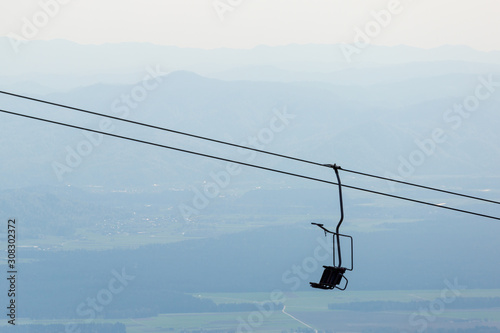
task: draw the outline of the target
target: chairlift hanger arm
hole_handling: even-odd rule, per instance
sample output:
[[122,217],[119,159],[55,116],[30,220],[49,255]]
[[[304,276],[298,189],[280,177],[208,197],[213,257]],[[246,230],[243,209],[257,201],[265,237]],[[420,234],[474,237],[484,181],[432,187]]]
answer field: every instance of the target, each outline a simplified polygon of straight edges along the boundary
[[315,225],[319,227],[324,230],[325,234],[326,237],[326,233],[336,234],[335,233],[325,228],[323,224],[315,223],[313,222],[310,224]]

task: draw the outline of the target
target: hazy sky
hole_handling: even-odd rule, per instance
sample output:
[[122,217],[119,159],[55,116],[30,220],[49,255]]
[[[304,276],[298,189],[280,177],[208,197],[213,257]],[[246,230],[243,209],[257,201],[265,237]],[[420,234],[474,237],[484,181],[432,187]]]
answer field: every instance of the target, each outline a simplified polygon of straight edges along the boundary
[[[352,43],[357,35],[357,28],[365,32],[371,27],[368,43],[385,45],[397,45],[402,44],[426,48],[449,44],[467,45],[480,50],[500,50],[500,1],[494,0],[318,0],[101,0],[32,0],[14,1],[0,0],[1,36],[18,36],[28,39],[65,39],[81,43],[99,44],[109,42],[145,42],[186,47],[215,48],[219,47],[250,48],[261,44],[272,45],[316,43]],[[378,22],[373,13],[379,13]],[[214,4],[218,4],[219,12],[215,9]]]

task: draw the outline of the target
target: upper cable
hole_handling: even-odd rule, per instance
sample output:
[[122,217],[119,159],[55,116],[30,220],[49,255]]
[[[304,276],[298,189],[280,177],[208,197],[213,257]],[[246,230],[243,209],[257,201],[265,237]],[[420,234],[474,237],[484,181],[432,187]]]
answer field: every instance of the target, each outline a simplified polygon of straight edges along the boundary
[[[238,148],[287,159],[323,167],[331,167],[331,165],[308,160],[286,155],[263,150],[246,146],[236,144],[203,136],[167,128],[140,122],[100,113],[84,109],[44,100],[27,96],[4,91],[0,91],[1,94],[54,106],[102,117],[149,128],[168,132],[180,135],[191,137],[198,139]],[[398,183],[405,185],[448,194],[495,204],[500,204],[500,201],[493,200],[442,189],[390,178],[343,168],[343,171],[359,175],[383,180]]]

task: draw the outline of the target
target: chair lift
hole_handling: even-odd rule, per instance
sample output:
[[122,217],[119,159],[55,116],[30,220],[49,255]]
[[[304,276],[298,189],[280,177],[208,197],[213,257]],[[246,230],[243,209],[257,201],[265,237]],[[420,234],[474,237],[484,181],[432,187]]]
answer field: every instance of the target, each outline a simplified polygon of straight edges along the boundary
[[[341,215],[340,220],[337,225],[335,233],[325,228],[323,224],[311,223],[321,228],[327,237],[327,233],[332,234],[333,242],[333,266],[323,266],[324,270],[319,283],[310,282],[311,287],[321,289],[330,290],[336,288],[340,290],[344,290],[347,288],[348,280],[344,275],[346,271],[353,271],[353,240],[351,236],[340,234],[339,230],[344,218],[342,192],[342,187],[339,172],[340,166],[328,164],[327,166],[332,167],[335,171],[338,182],[339,190],[340,209]],[[341,246],[340,242],[341,238],[347,238],[350,240],[351,254],[351,263],[350,268],[342,267],[342,263]],[[344,278],[345,282],[344,286],[339,286]],[[338,265],[336,265],[336,252],[338,255]],[[337,250],[335,249],[337,245]]]

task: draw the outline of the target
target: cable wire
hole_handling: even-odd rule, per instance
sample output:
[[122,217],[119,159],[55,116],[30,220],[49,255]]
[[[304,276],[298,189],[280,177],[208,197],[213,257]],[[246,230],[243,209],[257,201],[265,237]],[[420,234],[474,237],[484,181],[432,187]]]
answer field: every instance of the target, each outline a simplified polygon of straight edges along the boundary
[[343,171],[360,175],[379,179],[398,183],[411,186],[444,193],[463,197],[478,200],[496,204],[500,204],[500,202],[488,199],[473,196],[455,192],[436,188],[426,186],[422,185],[394,179],[370,174],[352,170],[342,168]]
[[[329,164],[325,164],[272,152],[250,147],[215,139],[180,131],[140,122],[135,121],[83,109],[62,104],[17,94],[0,90],[0,94],[8,95],[14,97],[54,106],[68,109],[93,115],[105,117],[111,119],[158,130],[164,131],[208,141],[216,143],[230,146],[283,158],[296,161],[324,167],[329,167]],[[342,169],[343,171],[368,177],[370,177],[398,183],[406,185],[453,195],[495,204],[500,204],[500,201],[497,201],[450,191],[399,180],[347,169]]]
[[321,163],[280,154],[246,146],[236,144],[220,140],[215,139],[180,131],[140,122],[104,114],[83,109],[47,101],[25,96],[3,91],[0,91],[1,94],[9,95],[15,97],[29,100],[58,107],[69,109],[76,111],[103,117],[132,124],[154,129],[173,133],[186,136],[230,146],[253,151],[261,153],[284,158],[319,166],[326,166]]
[[[333,185],[340,185],[337,183],[326,180],[298,174],[285,171],[248,163],[229,159],[217,156],[206,154],[184,149],[164,145],[143,140],[132,138],[120,135],[69,124],[48,119],[18,113],[6,110],[0,109],[0,112],[16,116],[49,123],[62,126],[86,131],[96,133],[121,139],[149,145],[181,152],[199,156],[218,160],[255,168],[305,179]],[[472,215],[478,216],[491,219],[500,220],[500,217],[493,216],[465,210],[436,204],[419,200],[404,197],[362,188],[343,184],[342,186],[346,188],[394,198],[435,207]]]

